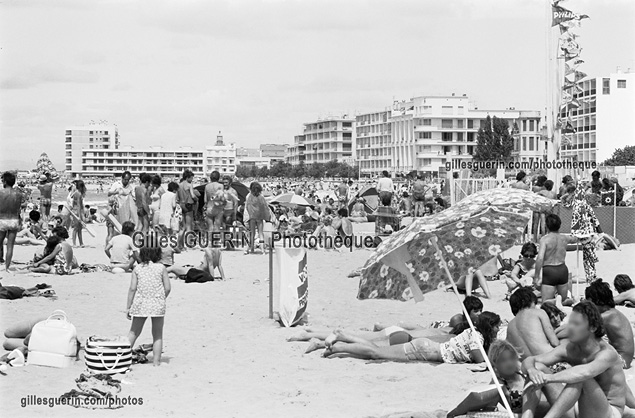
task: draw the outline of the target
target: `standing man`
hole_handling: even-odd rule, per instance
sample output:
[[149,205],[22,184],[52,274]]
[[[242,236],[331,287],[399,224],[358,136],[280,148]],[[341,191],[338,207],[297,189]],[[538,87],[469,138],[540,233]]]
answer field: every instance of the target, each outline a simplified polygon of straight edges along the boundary
[[421,175],[418,174],[414,183],[412,187],[412,194],[413,216],[416,217],[420,217],[424,215],[425,211],[424,204],[425,206],[425,200],[426,186]]
[[338,208],[346,208],[346,207],[348,200],[349,188],[345,180],[342,180],[342,181],[336,190],[336,196],[338,199]]
[[[10,271],[10,267],[13,255],[13,249],[17,233],[21,227],[21,222],[20,217],[22,200],[23,196],[18,190],[14,188],[16,178],[14,174],[7,171],[2,174],[2,178],[3,188],[0,192],[0,263],[5,262],[5,267],[6,271]],[[4,253],[4,241],[6,237],[7,242],[6,261],[3,257]]]
[[382,172],[382,176],[377,182],[377,189],[380,201],[385,202],[392,201],[392,199],[394,188],[390,173],[385,170]]
[[42,174],[39,179],[39,185],[37,186],[40,192],[40,203],[42,211],[42,215],[44,216],[44,221],[47,222],[50,216],[50,213],[52,201],[52,192],[53,184],[50,180],[49,176]]
[[[529,357],[523,361],[522,368],[533,385],[525,388],[523,407],[523,417],[533,417],[540,398],[538,389],[545,385],[556,383],[564,383],[565,387],[560,395],[552,405],[545,418],[556,418],[564,416],[578,403],[579,418],[621,418],[624,411],[626,391],[626,381],[620,358],[615,349],[601,339],[605,332],[601,315],[597,307],[591,301],[583,301],[574,306],[568,325],[569,342],[560,345],[547,353]],[[546,368],[560,362],[570,363],[572,367],[554,374],[545,374]]]

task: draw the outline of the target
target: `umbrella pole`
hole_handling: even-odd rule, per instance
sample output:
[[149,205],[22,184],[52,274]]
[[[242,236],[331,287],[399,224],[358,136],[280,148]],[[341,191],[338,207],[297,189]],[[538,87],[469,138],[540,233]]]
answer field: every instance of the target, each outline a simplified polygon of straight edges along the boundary
[[[443,268],[451,283],[455,296],[456,296],[463,313],[469,325],[473,332],[477,332],[468,312],[467,311],[461,299],[455,282],[447,266],[447,264],[438,245],[438,237],[434,236],[430,239],[430,242],[435,248],[440,257]],[[515,417],[502,389],[502,387],[494,371],[491,363],[484,348],[479,339],[477,339],[478,345],[487,367],[497,388],[502,401],[509,414],[510,418],[514,418]]]
[[269,305],[269,318],[272,319],[273,317],[273,287],[274,289],[273,282],[274,278],[273,277],[273,239],[271,238],[269,242],[270,243],[269,248]]
[[575,283],[576,289],[575,291],[576,295],[576,300],[579,300],[580,274],[580,250],[579,245],[580,247],[579,239],[576,243],[576,285]]

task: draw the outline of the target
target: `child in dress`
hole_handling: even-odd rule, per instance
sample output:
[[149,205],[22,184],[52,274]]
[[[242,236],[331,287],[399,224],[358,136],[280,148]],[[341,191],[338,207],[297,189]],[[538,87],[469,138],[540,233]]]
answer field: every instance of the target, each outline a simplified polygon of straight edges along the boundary
[[136,266],[132,273],[127,305],[127,318],[132,320],[129,336],[131,347],[133,347],[142,330],[147,317],[152,317],[153,351],[153,366],[160,366],[162,347],[164,318],[166,307],[166,299],[171,290],[168,274],[165,266],[159,263],[161,256],[161,249],[143,247],[139,255],[141,263]]
[[265,254],[265,244],[263,227],[265,221],[270,222],[270,211],[266,201],[262,193],[262,186],[257,182],[252,182],[250,185],[250,192],[246,198],[245,209],[248,213],[250,234],[249,239],[249,247],[245,252],[245,254],[254,253],[254,249],[256,230],[258,231],[259,237],[259,241],[262,247],[262,253]]

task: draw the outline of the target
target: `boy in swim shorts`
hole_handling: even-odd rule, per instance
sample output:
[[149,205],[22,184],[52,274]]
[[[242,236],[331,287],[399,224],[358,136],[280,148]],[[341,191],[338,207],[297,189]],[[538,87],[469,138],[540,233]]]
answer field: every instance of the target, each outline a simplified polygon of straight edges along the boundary
[[[13,249],[17,234],[21,228],[20,214],[22,201],[22,194],[14,187],[16,179],[15,175],[11,172],[3,172],[2,177],[3,188],[0,191],[0,263],[5,261],[5,268],[9,272],[13,254]],[[4,243],[5,237],[7,240],[6,261],[4,257]]]

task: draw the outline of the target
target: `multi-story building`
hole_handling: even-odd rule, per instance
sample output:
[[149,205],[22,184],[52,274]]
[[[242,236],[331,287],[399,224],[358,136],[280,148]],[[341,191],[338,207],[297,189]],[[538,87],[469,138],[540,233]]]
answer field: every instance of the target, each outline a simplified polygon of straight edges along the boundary
[[[303,134],[295,137],[294,144],[289,147],[288,156],[288,161],[292,164],[298,164],[302,155],[306,164],[311,164],[315,162],[324,163],[335,160],[341,160],[346,157],[352,157],[355,133],[353,125],[356,120],[344,115],[341,117],[330,117],[319,119],[315,122],[305,123]],[[299,146],[303,142],[303,147]]]
[[[581,106],[570,111],[572,125],[576,132],[568,135],[570,142],[564,141],[560,153],[561,158],[570,158],[579,161],[589,161],[601,163],[611,156],[615,149],[635,144],[635,73],[628,70],[624,73],[618,68],[616,72],[604,77],[586,79],[580,82],[581,92],[573,94]],[[566,116],[562,112],[561,117]]]
[[236,157],[238,158],[242,158],[249,157],[251,158],[256,157],[260,157],[261,153],[260,149],[255,148],[251,148],[239,147],[237,148],[236,149]]
[[102,121],[98,123],[91,122],[87,125],[70,126],[66,128],[65,135],[65,169],[67,173],[74,177],[81,175],[83,163],[82,156],[82,151],[96,149],[110,150],[117,149],[119,145],[119,137],[118,130],[116,125]]
[[222,175],[234,175],[236,171],[237,160],[236,153],[236,148],[234,143],[226,145],[220,132],[219,131],[215,144],[211,146],[206,146],[206,155],[205,172],[210,173],[213,171],[217,171]]
[[262,157],[269,158],[273,162],[280,161],[284,161],[287,152],[288,144],[260,144],[260,156]]
[[545,145],[541,138],[540,111],[519,111],[514,109],[500,110],[480,110],[471,103],[466,95],[460,96],[427,96],[417,97],[407,101],[397,101],[385,111],[358,115],[356,128],[357,134],[357,145],[356,152],[362,176],[377,176],[384,170],[394,174],[415,171],[426,173],[435,176],[444,174],[446,163],[455,160],[467,161],[471,159],[477,143],[477,132],[488,116],[502,118],[508,121],[511,132],[516,125],[519,129],[515,137],[515,151],[512,156],[519,161],[527,161],[544,158]]
[[116,149],[81,149],[81,169],[74,173],[85,177],[97,176],[102,177],[106,176],[111,177],[124,171],[130,171],[134,177],[142,173],[147,173],[178,177],[182,175],[185,169],[190,169],[195,175],[200,176],[204,175],[204,156],[202,150],[195,150],[188,147],[165,149],[161,147],[153,147],[141,149],[136,149],[132,147],[120,147]]
[[356,132],[356,155],[359,166],[360,173],[363,175],[376,175],[384,170],[392,171],[391,146],[391,110],[357,115],[355,128]]
[[306,149],[305,142],[305,135],[295,135],[293,144],[288,146],[285,157],[286,162],[293,165],[298,165],[301,161],[306,162],[306,157],[305,153]]

